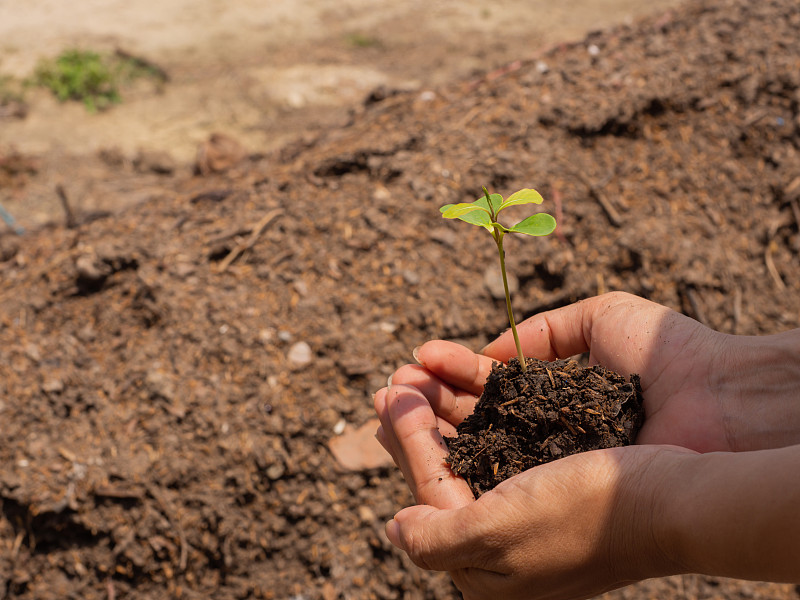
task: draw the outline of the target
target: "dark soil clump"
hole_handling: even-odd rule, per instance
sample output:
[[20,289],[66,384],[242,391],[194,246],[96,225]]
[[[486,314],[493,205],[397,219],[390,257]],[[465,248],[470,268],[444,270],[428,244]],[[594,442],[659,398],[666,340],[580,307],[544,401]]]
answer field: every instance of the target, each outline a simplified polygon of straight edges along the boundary
[[492,489],[502,481],[533,467],[580,452],[632,444],[645,418],[638,375],[631,375],[629,383],[620,375],[599,365],[583,368],[573,360],[549,362],[527,358],[528,371],[523,373],[518,359],[512,359],[507,366],[495,363],[473,414],[458,426],[458,437],[447,439],[450,449],[449,461],[453,471],[466,479],[476,497]]

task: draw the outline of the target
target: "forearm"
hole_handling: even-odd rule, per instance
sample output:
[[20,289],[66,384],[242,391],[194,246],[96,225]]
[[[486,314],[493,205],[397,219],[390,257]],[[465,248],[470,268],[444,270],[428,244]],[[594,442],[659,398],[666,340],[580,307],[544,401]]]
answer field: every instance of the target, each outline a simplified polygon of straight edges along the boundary
[[733,342],[720,344],[721,350],[715,359],[717,364],[712,367],[709,384],[723,406],[722,413],[730,447],[736,451],[744,451],[783,447],[800,443],[800,329],[776,335],[757,337],[728,338]]
[[664,490],[657,513],[663,549],[684,571],[755,580],[800,583],[800,445],[783,448],[739,453],[713,453],[698,455],[681,455],[661,489]]

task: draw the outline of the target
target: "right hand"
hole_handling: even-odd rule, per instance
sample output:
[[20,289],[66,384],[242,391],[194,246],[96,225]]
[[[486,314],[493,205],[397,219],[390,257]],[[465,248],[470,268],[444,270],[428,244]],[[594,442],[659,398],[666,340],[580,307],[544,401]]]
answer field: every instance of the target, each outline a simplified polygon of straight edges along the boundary
[[[765,367],[779,361],[798,363],[790,360],[800,339],[800,330],[774,336],[751,337],[724,335],[661,305],[623,292],[613,292],[530,317],[518,326],[524,355],[547,360],[565,358],[588,351],[590,364],[600,364],[627,377],[634,373],[640,375],[647,417],[636,443],[677,445],[700,452],[753,450],[800,443],[800,404],[793,400],[798,379],[794,372],[779,380],[767,376]],[[478,354],[448,341],[430,341],[415,351],[420,366],[401,367],[392,377],[392,383],[416,386],[430,399],[436,415],[456,427],[471,411],[494,361],[506,361],[517,353],[509,330]],[[772,401],[776,406],[772,422],[759,403]]]

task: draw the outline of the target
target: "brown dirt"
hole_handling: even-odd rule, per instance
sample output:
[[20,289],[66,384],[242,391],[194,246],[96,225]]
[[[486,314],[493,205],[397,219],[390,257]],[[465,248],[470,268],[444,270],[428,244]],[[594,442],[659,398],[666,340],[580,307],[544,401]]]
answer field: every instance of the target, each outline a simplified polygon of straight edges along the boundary
[[495,362],[473,413],[457,426],[457,436],[445,438],[449,449],[448,462],[452,471],[465,479],[476,497],[494,488],[501,482],[533,467],[581,452],[630,445],[634,442],[645,416],[639,376],[632,373],[628,381],[621,375],[598,365],[582,367],[574,360],[543,361],[526,357],[526,372],[521,370],[519,358],[512,358],[507,365]]
[[170,80],[155,93],[148,84],[124,90],[124,103],[101,115],[88,115],[80,104],[59,105],[47,94],[30,88],[25,96],[30,106],[26,120],[4,120],[0,129],[0,150],[9,144],[22,152],[46,156],[47,170],[57,170],[63,155],[89,155],[112,148],[130,162],[141,149],[166,153],[183,164],[193,159],[196,146],[214,132],[230,133],[252,152],[275,150],[301,133],[346,121],[352,107],[378,85],[411,90],[426,89],[533,54],[543,46],[581,38],[586,31],[677,5],[679,0],[571,0],[555,3],[544,0],[507,0],[489,5],[483,0],[431,3],[426,0],[391,2],[387,0],[238,0],[235,4],[209,0],[135,0],[84,0],[77,6],[45,0],[29,0],[22,4],[0,4],[0,98],[4,75],[28,77],[41,57],[54,57],[65,48],[75,46],[112,51],[118,48],[162,67]]
[[[0,233],[0,501],[0,598],[452,598],[456,594],[445,574],[421,572],[386,542],[382,524],[411,499],[396,469],[343,470],[327,445],[343,423],[357,426],[372,418],[370,395],[427,338],[448,338],[478,348],[503,328],[504,311],[483,278],[495,261],[479,232],[458,233],[439,220],[438,205],[477,198],[481,185],[503,192],[538,187],[561,223],[558,234],[540,242],[536,252],[510,249],[509,268],[517,277],[516,311],[520,317],[609,289],[629,290],[680,310],[724,332],[756,335],[800,327],[800,208],[800,8],[794,0],[707,0],[666,15],[599,33],[498,70],[430,90],[383,95],[354,111],[346,126],[322,130],[268,154],[246,158],[225,172],[201,176],[141,174],[119,161],[119,180],[98,182],[111,197],[136,194],[140,203],[114,215],[93,215],[84,204],[75,209],[75,228],[52,225],[20,235]],[[795,586],[687,576],[656,579],[609,594],[605,598],[798,598]],[[15,175],[16,194],[36,185],[36,174]]]

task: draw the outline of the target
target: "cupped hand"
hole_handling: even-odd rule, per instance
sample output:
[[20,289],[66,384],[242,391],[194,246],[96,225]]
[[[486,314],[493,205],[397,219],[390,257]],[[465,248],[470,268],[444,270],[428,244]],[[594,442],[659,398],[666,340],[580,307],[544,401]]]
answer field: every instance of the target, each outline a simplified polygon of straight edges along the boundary
[[[615,292],[592,298],[555,310],[539,314],[521,323],[518,328],[524,355],[545,360],[568,357],[589,351],[589,364],[600,364],[627,377],[634,373],[640,375],[647,419],[636,441],[641,444],[672,444],[702,452],[734,450],[725,411],[710,378],[717,368],[714,363],[734,338],[720,334],[687,317],[660,305],[626,293]],[[477,354],[461,346],[446,341],[431,341],[418,348],[415,354],[421,366],[405,366],[392,375],[392,383],[411,385],[421,390],[441,419],[455,426],[471,413],[494,361],[505,362],[517,353],[511,334],[507,332]]]
[[[413,386],[396,384],[375,394],[375,407],[382,422],[379,438],[403,472],[419,505],[402,510],[385,527],[388,538],[422,568],[448,571],[465,598],[586,598],[636,580],[680,571],[678,566],[661,551],[657,502],[674,460],[688,450],[659,446],[635,446],[577,454],[530,470],[507,480],[475,501],[465,481],[453,475],[444,461],[447,451],[440,433],[452,434],[452,424],[436,415],[426,395]],[[458,406],[443,393],[433,401]]]
[[[385,529],[390,540],[423,568],[449,571],[466,598],[585,598],[643,578],[682,572],[675,545],[663,542],[675,534],[660,516],[668,512],[670,492],[684,487],[687,479],[682,469],[697,452],[727,451],[702,457],[763,456],[741,451],[788,447],[800,443],[800,412],[796,399],[800,330],[763,338],[741,338],[717,333],[667,308],[625,293],[611,293],[532,317],[518,326],[525,355],[550,360],[588,352],[590,364],[601,364],[624,375],[640,374],[647,418],[634,446],[596,451],[570,456],[519,474],[475,500],[465,482],[452,474],[445,461],[448,452],[443,437],[456,435],[456,426],[471,413],[494,361],[506,361],[517,353],[511,335],[506,333],[478,354],[450,342],[432,341],[414,351],[418,365],[402,367],[392,375],[390,386],[375,393],[375,408],[382,424],[376,435],[402,471],[419,505],[401,510]],[[715,503],[723,504],[733,496],[712,489]],[[673,525],[686,515],[672,514]],[[708,482],[708,477],[694,477],[694,482]],[[766,471],[758,465],[753,474]]]

